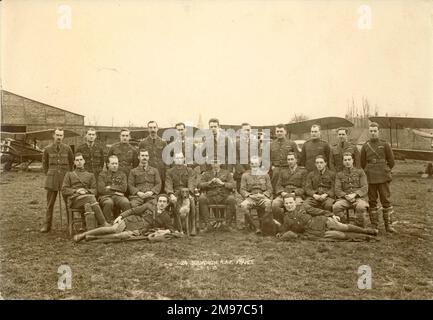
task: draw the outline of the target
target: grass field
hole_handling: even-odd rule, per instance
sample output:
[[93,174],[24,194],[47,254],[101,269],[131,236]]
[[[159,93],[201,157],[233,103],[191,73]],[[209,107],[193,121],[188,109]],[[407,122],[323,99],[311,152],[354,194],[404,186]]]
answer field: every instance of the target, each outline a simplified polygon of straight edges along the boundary
[[[56,204],[53,232],[41,235],[38,231],[42,224],[45,207],[44,175],[40,172],[2,172],[0,183],[0,240],[1,256],[0,295],[6,299],[416,299],[433,299],[433,261],[432,250],[433,211],[432,206],[433,180],[417,178],[416,172],[422,170],[422,162],[398,162],[395,171],[397,173],[391,186],[397,221],[394,225],[399,234],[385,236],[381,219],[381,234],[378,242],[318,242],[303,240],[292,242],[281,242],[273,238],[238,232],[216,232],[160,243],[151,243],[144,241],[105,244],[99,243],[73,243],[60,228],[58,208]],[[357,288],[358,268],[363,264],[372,268],[372,290],[361,290]],[[58,268],[62,265],[68,265],[72,271],[72,289],[63,291],[58,289]]]

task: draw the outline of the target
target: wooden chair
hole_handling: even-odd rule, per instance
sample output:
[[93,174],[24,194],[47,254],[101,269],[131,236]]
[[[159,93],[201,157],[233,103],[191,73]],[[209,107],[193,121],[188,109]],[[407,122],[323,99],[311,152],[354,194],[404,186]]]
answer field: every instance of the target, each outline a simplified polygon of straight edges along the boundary
[[224,204],[210,204],[208,205],[209,211],[209,221],[211,225],[216,227],[216,228],[222,224],[225,223],[226,219],[227,211],[227,206]]
[[66,208],[67,214],[68,232],[71,237],[80,230],[86,229],[85,228],[85,221],[83,217],[84,213],[84,209],[79,209],[71,208],[71,204],[68,198],[67,200],[67,204]]

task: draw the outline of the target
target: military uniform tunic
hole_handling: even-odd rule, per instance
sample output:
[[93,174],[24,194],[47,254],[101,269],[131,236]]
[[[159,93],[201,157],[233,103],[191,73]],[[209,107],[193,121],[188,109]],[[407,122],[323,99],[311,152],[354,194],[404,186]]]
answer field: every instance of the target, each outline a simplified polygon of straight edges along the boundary
[[45,189],[52,191],[57,191],[61,190],[63,181],[65,174],[73,168],[74,158],[71,148],[68,145],[61,143],[59,145],[52,143],[44,149],[43,156],[43,168],[46,175],[45,185]]
[[391,170],[394,166],[394,156],[391,148],[388,142],[384,141],[386,140],[378,139],[370,140],[363,145],[361,152],[361,166],[365,171],[367,175],[368,183],[373,184],[385,183],[391,181]]
[[[83,169],[78,168],[73,171],[66,174],[63,182],[62,193],[65,197],[69,198],[71,208],[81,208],[86,203],[94,204],[96,201],[96,192],[97,190],[96,179],[93,173],[90,173]],[[82,195],[76,192],[79,188],[84,188],[87,192],[86,194]]]
[[104,150],[102,146],[98,144],[94,143],[93,145],[89,145],[88,143],[84,143],[77,148],[76,153],[82,153],[85,162],[84,166],[85,170],[94,174],[97,179],[99,174],[102,170],[104,166]]
[[128,177],[131,169],[137,166],[139,162],[138,157],[138,153],[136,149],[131,144],[118,142],[112,145],[108,152],[107,163],[109,163],[108,158],[112,155],[117,155],[119,162],[119,169],[124,172]]
[[360,157],[360,153],[356,145],[350,142],[346,142],[334,144],[331,148],[329,163],[330,169],[336,172],[342,171],[344,167],[343,162],[343,154],[349,151],[352,155],[354,160],[354,166],[361,169]]
[[166,176],[165,187],[165,191],[168,195],[177,193],[180,189],[184,188],[188,188],[191,194],[194,194],[195,187],[195,173],[193,169],[184,165],[175,165],[167,171]]
[[149,154],[149,165],[153,167],[157,168],[161,176],[161,179],[164,183],[165,179],[166,168],[167,166],[164,162],[162,156],[163,151],[167,144],[163,139],[157,136],[154,140],[150,135],[138,144],[138,149],[144,149],[148,150]]
[[305,167],[308,172],[314,171],[315,167],[315,159],[317,155],[323,155],[329,167],[330,149],[329,144],[325,141],[321,139],[309,139],[303,145],[299,164]]
[[[122,212],[129,209],[131,205],[128,199],[125,195],[127,188],[127,178],[124,172],[119,170],[115,172],[109,171],[102,171],[97,182],[98,189],[99,201],[105,217],[108,222],[112,221],[114,217],[113,210],[115,207],[119,208]],[[107,189],[108,185],[110,188]]]

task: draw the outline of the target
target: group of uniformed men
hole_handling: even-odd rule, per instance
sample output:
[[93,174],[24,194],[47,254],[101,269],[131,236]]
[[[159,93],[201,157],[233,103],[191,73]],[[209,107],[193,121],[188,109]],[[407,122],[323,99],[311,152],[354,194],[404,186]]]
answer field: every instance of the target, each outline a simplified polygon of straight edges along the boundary
[[[239,210],[244,218],[239,227],[263,233],[263,222],[272,220],[280,232],[299,229],[299,219],[291,215],[294,207],[301,208],[304,218],[304,228],[313,224],[313,217],[324,217],[323,231],[347,223],[347,209],[354,209],[357,227],[351,226],[353,232],[370,233],[378,228],[378,212],[377,201],[379,196],[383,211],[383,221],[387,232],[394,232],[391,219],[393,211],[390,201],[391,170],[395,163],[390,145],[379,137],[379,127],[376,122],[369,125],[370,138],[359,151],[356,145],[350,142],[347,128],[338,128],[338,143],[331,146],[321,138],[320,125],[311,126],[311,137],[304,143],[300,153],[295,142],[287,139],[285,125],[277,125],[275,131],[276,139],[270,143],[270,155],[271,167],[268,173],[261,170],[261,157],[252,155],[246,165],[239,162],[240,139],[249,146],[254,137],[251,133],[251,124],[242,123],[241,135],[236,142],[237,161],[235,165],[222,164],[214,158],[210,165],[186,164],[185,160],[186,148],[195,146],[187,143],[185,123],[176,123],[175,128],[183,151],[174,155],[174,164],[169,166],[164,163],[162,154],[167,142],[157,135],[159,125],[154,121],[148,121],[149,136],[139,143],[138,149],[129,143],[131,133],[127,128],[120,131],[120,141],[109,148],[108,155],[104,156],[104,147],[94,142],[97,134],[95,129],[87,129],[86,142],[78,147],[74,156],[69,146],[63,143],[63,129],[57,128],[54,133],[54,142],[44,149],[43,166],[46,175],[47,205],[46,218],[41,232],[48,232],[51,228],[54,203],[58,191],[62,192],[66,205],[72,208],[83,208],[94,213],[103,235],[135,229],[167,228],[172,229],[170,210],[175,210],[181,189],[188,188],[192,207],[198,189],[201,193],[198,199],[201,228],[209,229],[209,204],[223,204],[227,206],[226,222],[228,229],[237,223],[235,189],[243,198]],[[209,128],[214,135],[215,144],[219,142],[220,126],[218,119],[209,119]],[[251,209],[257,209],[259,224],[255,224]],[[142,217],[140,228],[132,217]],[[372,227],[366,230],[368,223]]]

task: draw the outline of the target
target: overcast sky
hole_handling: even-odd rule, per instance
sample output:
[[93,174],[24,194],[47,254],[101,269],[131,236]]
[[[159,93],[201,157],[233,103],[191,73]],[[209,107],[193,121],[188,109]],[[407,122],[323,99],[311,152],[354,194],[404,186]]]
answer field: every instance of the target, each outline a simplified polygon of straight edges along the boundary
[[[155,119],[164,127],[179,121],[192,121],[195,125],[201,112],[205,124],[209,117],[219,117],[222,123],[239,123],[245,121],[260,125],[288,122],[294,113],[303,113],[312,118],[326,116],[344,116],[348,103],[353,97],[360,108],[362,96],[367,97],[373,109],[377,105],[380,114],[433,117],[432,31],[433,27],[433,1],[427,1],[215,1],[26,1],[1,1],[1,70],[3,89],[39,101],[85,115],[86,121],[103,125],[144,125],[148,120]],[[65,4],[71,8],[71,24],[69,29],[67,9],[58,7]],[[368,13],[363,4],[371,9],[371,29],[368,22]]]

